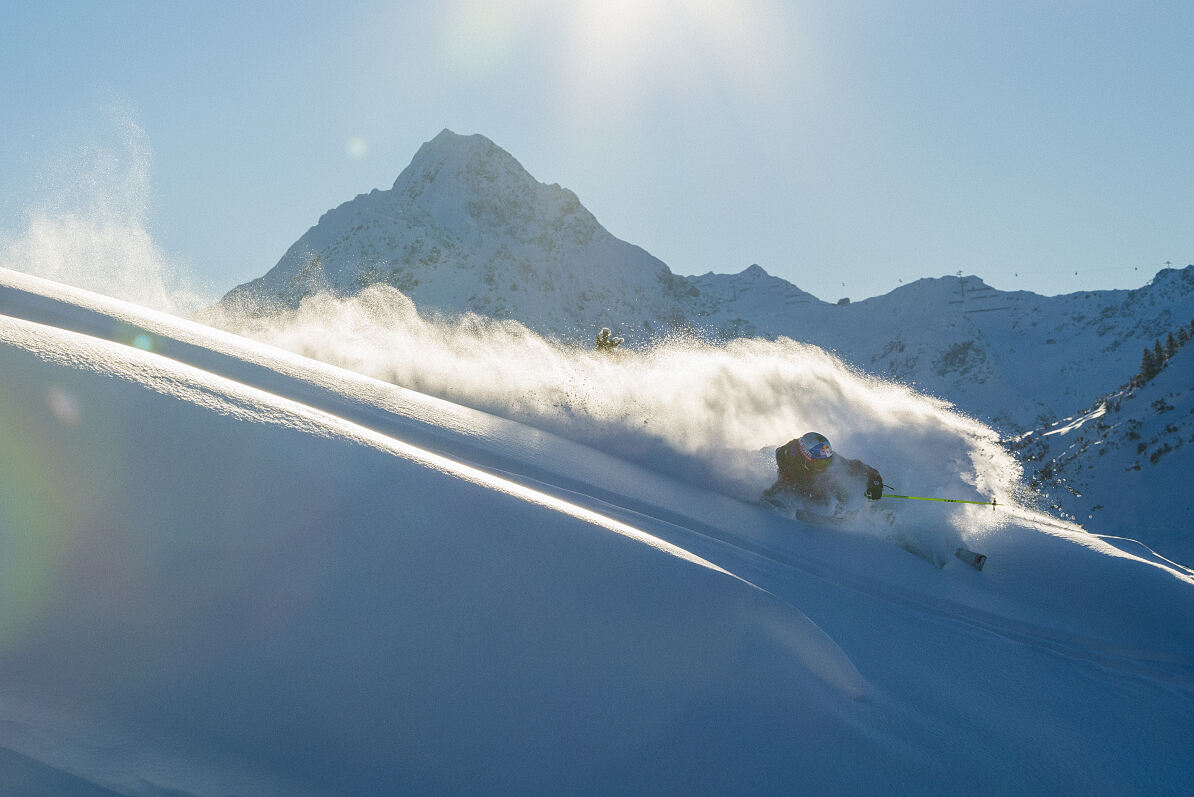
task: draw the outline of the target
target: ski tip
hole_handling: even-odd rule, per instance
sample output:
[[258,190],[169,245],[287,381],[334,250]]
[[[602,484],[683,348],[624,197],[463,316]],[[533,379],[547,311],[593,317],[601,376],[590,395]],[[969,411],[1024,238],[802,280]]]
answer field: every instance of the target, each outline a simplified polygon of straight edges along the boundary
[[977,570],[981,571],[985,565],[988,556],[964,548],[958,547],[955,552],[955,556],[973,567]]

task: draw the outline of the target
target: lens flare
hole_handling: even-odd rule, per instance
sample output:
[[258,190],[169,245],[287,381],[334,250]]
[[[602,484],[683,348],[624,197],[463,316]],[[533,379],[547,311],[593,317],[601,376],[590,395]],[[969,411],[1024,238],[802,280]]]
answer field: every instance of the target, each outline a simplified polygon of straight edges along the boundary
[[47,459],[34,431],[27,425],[30,410],[44,417],[49,411],[62,422],[77,422],[78,408],[65,391],[53,392],[46,397],[47,406],[32,409],[21,397],[4,389],[0,379],[0,652],[19,641],[23,631],[35,625],[40,612],[54,596],[71,530],[62,508],[70,503],[72,497],[56,493],[54,480],[47,477],[55,472],[54,464]]
[[347,157],[353,160],[362,160],[366,158],[368,154],[368,145],[366,140],[360,136],[355,135],[348,138],[346,142],[345,149]]
[[70,426],[77,426],[82,418],[79,403],[73,393],[59,387],[53,386],[46,391],[46,402],[52,414],[60,423]]
[[594,123],[594,114],[621,113],[631,122],[636,116],[654,116],[662,106],[680,114],[702,109],[767,118],[791,99],[784,91],[782,77],[793,73],[791,62],[802,46],[786,14],[769,5],[731,0],[694,0],[685,3],[668,0],[588,0],[568,5],[562,24],[562,46],[558,56],[562,79],[560,104],[582,124]]

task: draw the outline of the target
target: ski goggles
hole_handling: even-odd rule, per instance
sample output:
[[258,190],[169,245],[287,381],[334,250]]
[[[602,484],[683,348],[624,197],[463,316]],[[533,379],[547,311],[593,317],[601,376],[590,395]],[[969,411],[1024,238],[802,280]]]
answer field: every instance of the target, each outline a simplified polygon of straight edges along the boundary
[[811,448],[807,448],[801,443],[801,449],[810,460],[824,460],[833,457],[833,452],[828,443],[821,442],[814,444]]

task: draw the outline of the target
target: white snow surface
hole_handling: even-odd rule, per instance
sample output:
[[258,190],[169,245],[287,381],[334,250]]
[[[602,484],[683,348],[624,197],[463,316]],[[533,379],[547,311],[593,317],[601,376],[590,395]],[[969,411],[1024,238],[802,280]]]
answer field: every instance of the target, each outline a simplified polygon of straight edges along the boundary
[[[818,348],[786,341],[664,345],[644,354],[611,359],[549,343],[512,323],[426,321],[387,294],[304,302],[283,324],[253,330],[264,343],[13,271],[0,270],[0,786],[13,793],[74,795],[719,794],[1189,793],[1194,733],[1194,575],[1161,556],[1018,506],[1022,473],[988,428],[908,389],[861,376]],[[761,508],[752,500],[774,477],[769,447],[806,428],[833,429],[838,450],[871,463],[904,492],[999,500],[999,508],[882,499],[839,528],[810,526]],[[307,312],[365,375],[286,352],[310,327]],[[408,332],[400,349],[360,318],[398,311]],[[990,556],[981,573],[947,555],[959,544]],[[908,553],[889,537],[942,554],[942,569]]]

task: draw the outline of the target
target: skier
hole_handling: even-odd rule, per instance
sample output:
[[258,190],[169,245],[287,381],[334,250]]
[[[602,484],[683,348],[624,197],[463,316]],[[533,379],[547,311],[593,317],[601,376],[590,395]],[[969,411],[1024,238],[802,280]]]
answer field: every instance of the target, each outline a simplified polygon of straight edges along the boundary
[[596,350],[600,352],[612,353],[616,351],[618,346],[624,342],[624,338],[612,336],[609,328],[602,328],[596,337]]
[[883,479],[876,469],[860,461],[846,458],[836,454],[825,436],[815,432],[810,432],[776,449],[778,479],[763,495],[763,500],[781,508],[785,496],[792,497],[801,503],[811,503],[830,509],[832,514],[848,507],[860,491],[868,500],[879,500],[883,493]]

